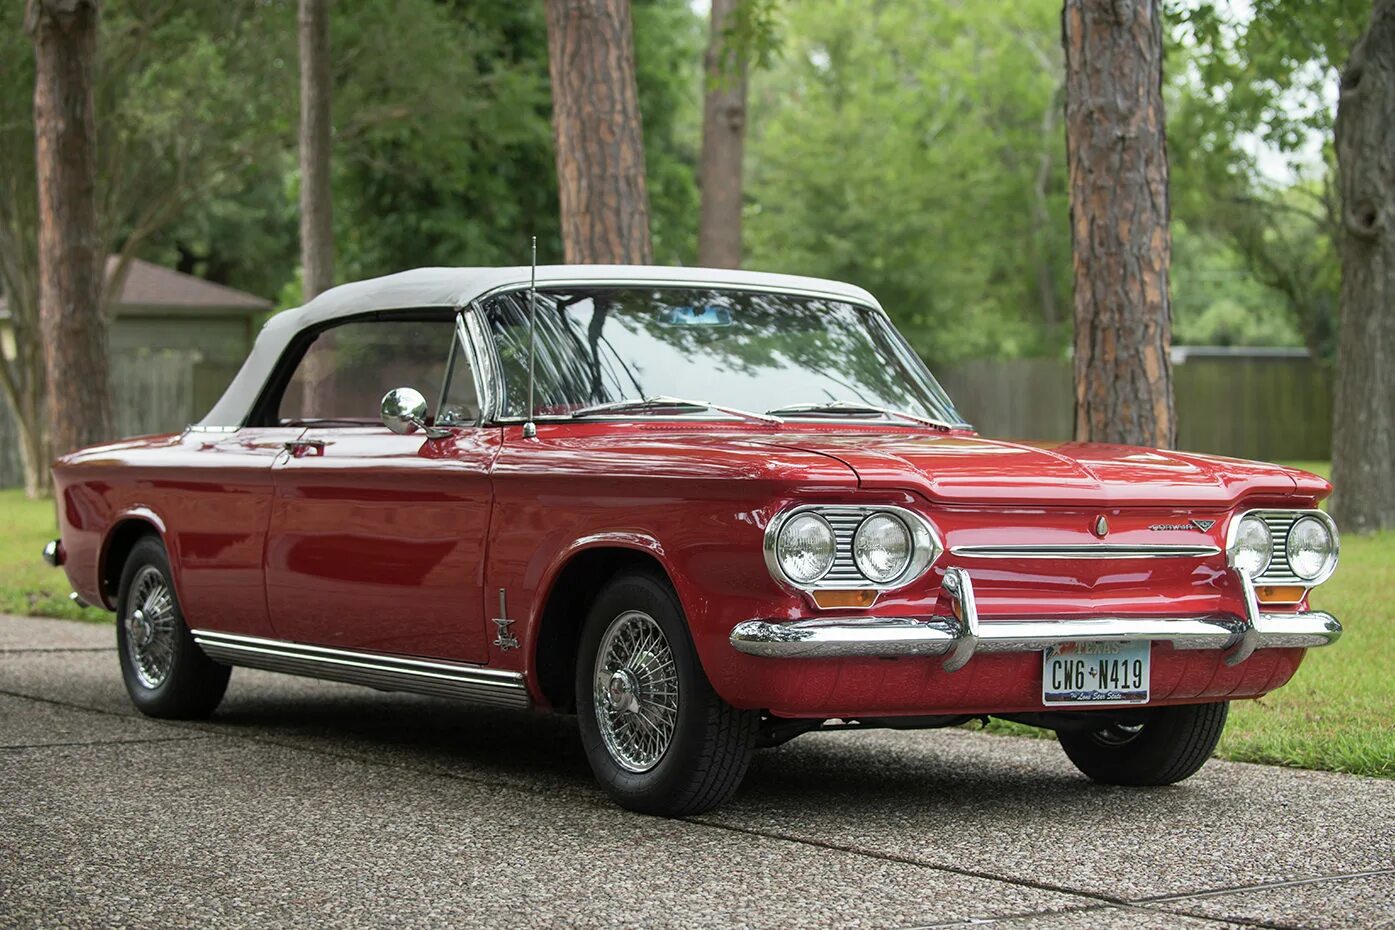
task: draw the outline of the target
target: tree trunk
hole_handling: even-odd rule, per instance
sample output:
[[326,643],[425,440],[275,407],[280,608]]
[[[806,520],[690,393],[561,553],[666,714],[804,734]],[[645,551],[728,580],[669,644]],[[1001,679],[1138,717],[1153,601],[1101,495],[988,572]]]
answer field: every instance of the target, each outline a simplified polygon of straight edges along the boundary
[[1159,0],[1066,0],[1062,17],[1066,65],[1066,130],[1074,259],[1075,325],[1076,439],[1169,447],[1176,439],[1170,355],[1171,331],[1168,276],[1170,260],[1168,173],[1162,93],[1162,20]]
[[547,19],[555,146],[564,255],[568,263],[649,264],[652,260],[644,155],[628,0],[547,0]]
[[300,0],[298,21],[300,68],[300,230],[303,277],[303,296],[306,302],[334,285],[334,248],[332,218],[331,165],[331,88],[327,0]]
[[1366,34],[1357,43],[1342,77],[1335,134],[1342,208],[1341,260],[1342,270],[1333,439],[1333,516],[1344,530],[1362,533],[1395,527],[1395,169],[1395,1],[1377,0]]
[[747,63],[725,52],[725,31],[730,17],[739,0],[712,0],[710,38],[705,60],[706,84],[703,124],[703,139],[699,179],[701,198],[698,250],[698,265],[722,268],[739,268],[742,258],[742,188],[743,154],[747,112]]
[[52,451],[59,455],[112,438],[106,322],[100,310],[104,261],[96,211],[96,133],[93,106],[93,74],[99,15],[97,0],[27,0],[26,25],[34,44],[36,73],[34,98],[39,229],[39,316],[43,340],[49,435]]

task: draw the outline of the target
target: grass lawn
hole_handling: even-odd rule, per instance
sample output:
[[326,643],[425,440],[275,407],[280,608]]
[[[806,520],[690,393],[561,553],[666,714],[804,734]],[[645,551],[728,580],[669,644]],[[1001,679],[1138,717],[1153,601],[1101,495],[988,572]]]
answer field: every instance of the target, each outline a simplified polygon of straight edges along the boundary
[[[1334,577],[1312,596],[1314,607],[1332,612],[1344,623],[1345,633],[1336,646],[1310,651],[1292,683],[1260,700],[1236,702],[1218,754],[1230,759],[1389,777],[1395,777],[1395,601],[1388,592],[1395,590],[1395,532],[1372,536],[1343,538],[1340,567]],[[106,621],[111,617],[105,611],[77,608],[66,598],[69,590],[64,572],[49,568],[39,557],[43,544],[56,534],[52,501],[28,501],[20,491],[0,490],[0,612]],[[995,732],[1047,735],[1043,731],[995,721],[988,728]],[[1301,463],[1300,467],[1325,473],[1325,464]]]
[[57,535],[55,506],[52,500],[30,501],[17,489],[0,489],[0,613],[107,621],[111,616],[102,610],[78,608],[67,599],[71,590],[64,570],[51,567],[40,558],[43,546]]

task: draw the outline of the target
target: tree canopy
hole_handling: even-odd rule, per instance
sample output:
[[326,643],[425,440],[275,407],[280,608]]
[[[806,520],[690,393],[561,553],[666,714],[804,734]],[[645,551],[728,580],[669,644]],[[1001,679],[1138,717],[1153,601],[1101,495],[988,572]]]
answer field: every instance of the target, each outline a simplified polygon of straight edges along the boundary
[[[982,355],[1059,354],[1070,344],[1070,292],[1059,0],[1024,0],[1015,4],[926,4],[913,0],[746,0],[732,40],[760,65],[751,75],[745,192],[747,266],[843,277],[874,290],[923,354],[935,361]],[[340,0],[332,12],[335,230],[338,278],[348,280],[429,264],[500,264],[526,261],[529,237],[537,234],[542,261],[561,259],[543,4],[475,4],[462,0]],[[1307,344],[1331,352],[1337,287],[1330,138],[1335,75],[1365,21],[1366,0],[1255,0],[1247,17],[1213,0],[1179,0],[1170,9],[1166,79],[1175,247],[1172,289],[1178,342]],[[218,4],[104,2],[98,81],[101,218],[110,246],[291,304],[298,300],[296,230],[296,61],[294,0],[230,0]],[[704,17],[685,0],[634,0],[632,13],[655,261],[680,264],[696,259]],[[22,294],[26,228],[32,230],[32,57],[13,3],[3,15],[0,141],[8,168],[0,201],[11,261],[0,263],[6,292]]]

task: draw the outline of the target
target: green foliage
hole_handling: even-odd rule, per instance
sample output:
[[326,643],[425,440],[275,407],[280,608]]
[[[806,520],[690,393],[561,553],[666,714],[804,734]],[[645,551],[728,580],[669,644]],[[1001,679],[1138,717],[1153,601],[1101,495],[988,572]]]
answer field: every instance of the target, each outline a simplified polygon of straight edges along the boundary
[[[1244,11],[1229,3],[1198,0],[1174,5],[1169,105],[1169,134],[1174,214],[1197,234],[1211,236],[1235,254],[1254,278],[1272,292],[1276,303],[1316,356],[1330,358],[1334,350],[1339,268],[1334,246],[1337,211],[1331,143],[1337,76],[1369,15],[1370,0],[1258,0]],[[1260,144],[1278,153],[1262,166],[1254,151]],[[1276,161],[1290,177],[1274,177]]]
[[732,70],[737,61],[744,61],[758,68],[769,68],[779,55],[781,42],[780,27],[780,14],[781,0],[739,0],[732,10],[723,31],[723,60],[717,64],[724,70]]
[[1046,266],[1049,295],[1058,315],[1067,313],[1069,247],[1059,91],[1062,77],[1057,0],[1033,0],[1009,7],[995,4],[933,4],[896,0],[869,5],[853,0],[788,4],[785,55],[753,80],[747,233],[750,266],[845,278],[872,289],[924,355],[939,361],[972,355],[1021,354],[1061,347],[1064,333],[1050,325],[1038,280],[1038,265]]
[[[345,0],[334,5],[331,22],[334,135],[333,170],[337,279],[352,280],[428,265],[507,265],[527,262],[530,236],[538,236],[540,261],[559,261],[561,252],[550,108],[546,26],[542,4],[478,4],[455,0]],[[290,87],[270,89],[284,127],[280,150],[235,193],[206,199],[159,238],[159,257],[293,305],[301,300],[297,271],[294,22],[287,29]],[[695,251],[697,121],[703,23],[682,0],[636,0],[633,8],[638,86],[644,126],[655,260],[666,263],[690,262]]]
[[1173,343],[1181,345],[1259,346],[1302,346],[1303,340],[1293,321],[1284,313],[1276,311],[1273,292],[1256,280],[1241,257],[1222,240],[1210,235],[1193,233],[1185,223],[1175,220],[1172,226],[1173,248]]

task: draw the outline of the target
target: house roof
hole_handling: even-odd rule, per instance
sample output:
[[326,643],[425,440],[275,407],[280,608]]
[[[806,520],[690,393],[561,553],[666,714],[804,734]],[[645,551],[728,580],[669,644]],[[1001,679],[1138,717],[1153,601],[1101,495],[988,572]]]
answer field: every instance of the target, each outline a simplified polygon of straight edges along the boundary
[[[116,315],[197,315],[206,313],[220,315],[250,315],[272,310],[271,302],[257,296],[136,258],[131,262],[115,309]],[[109,277],[114,271],[119,258],[111,255],[106,262],[105,273]],[[8,318],[9,313],[6,299],[0,294],[0,319]]]
[[[331,288],[301,307],[275,315],[263,327],[248,358],[220,400],[199,424],[207,428],[242,425],[276,362],[297,333],[335,319],[380,310],[462,307],[491,292],[529,286],[531,268],[523,266],[495,268],[423,268]],[[691,267],[592,265],[558,265],[536,267],[537,287],[581,286],[607,284],[650,286],[690,286],[798,293],[881,308],[872,295],[857,286],[829,280],[770,273]]]

